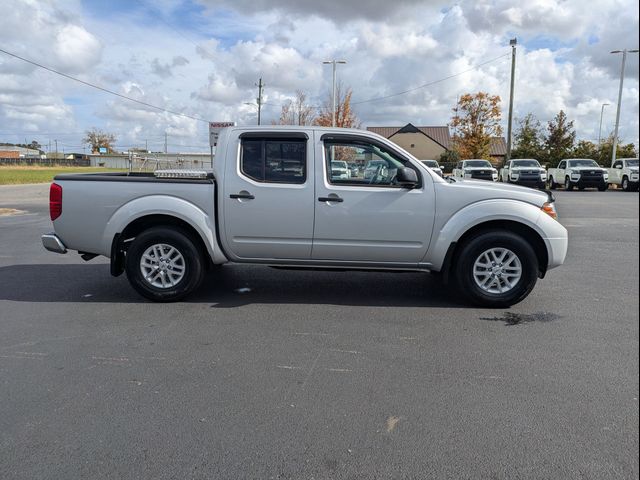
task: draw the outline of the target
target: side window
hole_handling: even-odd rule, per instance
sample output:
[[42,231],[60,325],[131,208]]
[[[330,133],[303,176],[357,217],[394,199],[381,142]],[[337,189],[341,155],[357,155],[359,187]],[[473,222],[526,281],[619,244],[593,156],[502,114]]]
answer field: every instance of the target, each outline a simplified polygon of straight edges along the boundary
[[397,186],[396,178],[398,170],[406,166],[412,168],[405,160],[399,158],[391,152],[376,145],[363,142],[355,142],[331,140],[324,143],[325,161],[328,182],[335,185],[368,186]]
[[291,139],[247,138],[242,140],[241,149],[241,170],[244,175],[258,182],[302,184],[306,181],[306,147],[307,141],[303,139]]
[[458,162],[456,166],[457,169],[461,169],[462,167],[462,162]]
[[566,163],[567,162],[563,161],[559,163],[558,169],[565,169],[566,167]]

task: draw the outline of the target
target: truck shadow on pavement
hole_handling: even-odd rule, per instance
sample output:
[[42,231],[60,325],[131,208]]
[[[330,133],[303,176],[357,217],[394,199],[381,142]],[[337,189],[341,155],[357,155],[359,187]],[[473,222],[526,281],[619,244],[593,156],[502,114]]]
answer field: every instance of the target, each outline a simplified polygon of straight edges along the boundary
[[[225,266],[207,274],[201,288],[186,298],[182,303],[210,303],[212,308],[232,308],[253,304],[317,304],[355,306],[448,307],[464,308],[468,306],[458,300],[452,287],[444,285],[437,277],[421,272],[298,271],[275,269],[264,266],[233,265]],[[124,303],[145,303],[149,302],[134,291],[124,275],[114,278],[109,273],[109,264],[50,264],[16,265],[0,267],[0,300],[28,302]]]

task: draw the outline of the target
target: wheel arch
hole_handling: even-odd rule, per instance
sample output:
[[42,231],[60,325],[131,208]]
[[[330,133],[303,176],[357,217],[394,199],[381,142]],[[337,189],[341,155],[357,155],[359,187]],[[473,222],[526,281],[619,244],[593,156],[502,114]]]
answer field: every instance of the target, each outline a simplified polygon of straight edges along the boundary
[[195,244],[203,256],[205,265],[210,265],[211,253],[203,236],[195,227],[185,220],[170,214],[162,213],[164,214],[150,214],[137,217],[125,226],[122,232],[115,234],[112,241],[111,250],[111,275],[117,276],[124,272],[124,261],[128,245],[136,236],[152,227],[173,227],[185,233]]
[[455,263],[457,255],[468,241],[488,231],[502,230],[518,234],[529,242],[534,250],[538,260],[539,272],[539,278],[544,278],[546,273],[549,260],[549,254],[545,243],[538,231],[523,223],[512,220],[491,220],[473,226],[463,233],[457,241],[451,243],[447,252],[441,271],[448,275]]
[[470,238],[481,232],[492,229],[498,229],[515,232],[521,235],[526,239],[530,239],[539,261],[541,277],[545,275],[548,268],[551,253],[547,238],[556,234],[546,222],[547,218],[538,206],[519,200],[501,199],[483,201],[472,204],[459,211],[446,221],[440,228],[435,227],[437,233],[424,259],[425,263],[429,264],[431,270],[444,273],[446,278],[459,246]]

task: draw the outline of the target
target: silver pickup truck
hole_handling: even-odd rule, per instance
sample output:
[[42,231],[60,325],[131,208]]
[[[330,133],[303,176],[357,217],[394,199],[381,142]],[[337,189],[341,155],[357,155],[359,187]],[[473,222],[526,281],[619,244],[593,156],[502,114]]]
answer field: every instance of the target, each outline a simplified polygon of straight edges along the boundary
[[[461,179],[444,180],[411,155],[381,136],[365,131],[311,127],[270,127],[231,127],[221,131],[212,171],[159,171],[152,173],[121,173],[58,175],[50,189],[50,210],[55,232],[42,237],[45,249],[60,253],[76,250],[87,260],[99,255],[111,258],[111,273],[115,276],[125,272],[133,288],[153,301],[176,301],[198,288],[206,271],[227,262],[261,264],[286,268],[310,268],[440,271],[446,281],[454,278],[463,294],[475,304],[505,308],[524,299],[548,270],[564,263],[568,241],[566,229],[557,221],[552,194],[516,186]],[[330,167],[336,161],[352,164],[378,164],[375,172],[345,176]]]

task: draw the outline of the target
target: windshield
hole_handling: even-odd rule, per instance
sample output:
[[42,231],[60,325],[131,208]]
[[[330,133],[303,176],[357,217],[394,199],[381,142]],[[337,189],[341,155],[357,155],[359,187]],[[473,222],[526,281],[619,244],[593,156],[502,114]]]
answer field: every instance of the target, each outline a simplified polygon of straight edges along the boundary
[[535,160],[514,160],[513,162],[513,166],[516,167],[540,167],[540,164]]
[[347,163],[343,161],[332,161],[331,164],[331,168],[339,168],[346,169],[347,167]]
[[594,160],[590,159],[578,159],[576,160],[571,160],[568,162],[568,166],[571,167],[599,167],[599,166]]
[[486,160],[472,160],[468,161],[464,161],[464,167],[475,167],[488,168],[492,168],[492,166],[490,162]]
[[437,161],[431,160],[422,160],[421,162],[428,167],[433,168],[439,168]]
[[631,160],[627,160],[627,165],[630,167],[638,167],[639,165],[639,161],[638,159],[635,159]]

